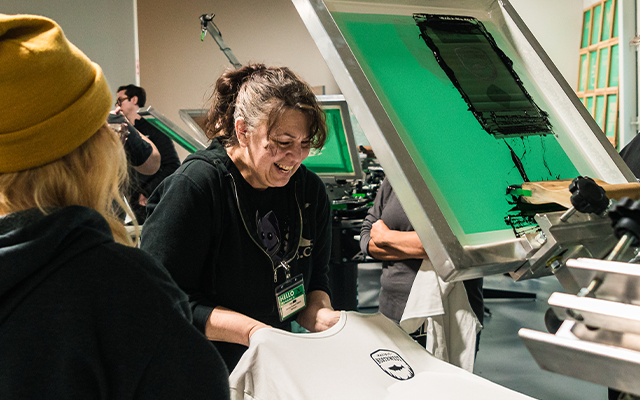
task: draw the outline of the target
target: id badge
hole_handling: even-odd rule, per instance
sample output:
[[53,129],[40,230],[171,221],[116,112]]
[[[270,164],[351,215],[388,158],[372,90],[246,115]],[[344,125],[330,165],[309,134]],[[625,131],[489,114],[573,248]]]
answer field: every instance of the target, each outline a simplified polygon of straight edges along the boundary
[[282,284],[276,287],[275,293],[276,297],[279,314],[281,322],[302,309],[306,306],[306,297],[303,282],[303,275],[300,274],[292,278],[288,279]]

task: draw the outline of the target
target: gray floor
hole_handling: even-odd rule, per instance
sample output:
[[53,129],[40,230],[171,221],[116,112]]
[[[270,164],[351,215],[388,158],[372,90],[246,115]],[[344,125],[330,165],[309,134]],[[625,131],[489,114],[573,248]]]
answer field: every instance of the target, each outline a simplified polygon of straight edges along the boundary
[[[488,299],[485,304],[491,312],[491,316],[485,315],[484,328],[481,337],[480,350],[477,357],[474,373],[496,383],[540,400],[607,400],[606,388],[590,383],[541,370],[529,353],[517,334],[518,330],[524,327],[546,332],[543,318],[547,307],[547,298],[554,292],[563,290],[554,276],[522,282],[513,282],[510,278],[501,276],[486,277],[484,288],[536,293],[536,300],[522,300]],[[358,291],[360,312],[377,312],[377,296],[379,288],[380,264],[373,264],[360,264],[358,272]]]

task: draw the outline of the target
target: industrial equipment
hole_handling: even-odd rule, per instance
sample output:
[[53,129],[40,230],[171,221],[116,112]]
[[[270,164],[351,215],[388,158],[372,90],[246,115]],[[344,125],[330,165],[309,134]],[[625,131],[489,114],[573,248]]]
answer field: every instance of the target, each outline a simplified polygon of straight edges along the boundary
[[555,293],[549,298],[549,304],[555,314],[548,317],[564,320],[557,330],[551,329],[552,333],[545,333],[523,328],[518,333],[541,368],[550,371],[599,384],[633,394],[640,395],[640,384],[637,379],[640,369],[640,275],[638,251],[637,247],[640,243],[640,202],[626,198],[613,206],[609,214],[618,243],[604,260],[585,258],[567,260],[567,271],[580,289],[577,294]]
[[163,133],[190,153],[207,148],[206,142],[203,142],[201,138],[197,138],[186,132],[157,110],[150,106],[138,110],[138,114],[140,115],[146,120]]
[[522,200],[522,184],[532,182],[570,180],[582,174],[614,185],[632,182],[635,178],[507,0],[416,1],[412,0],[383,1],[292,0],[322,54],[383,167],[439,275],[447,281],[508,272],[517,280],[553,274],[552,263],[582,256],[602,258],[616,242],[608,223],[595,215],[577,214],[562,222],[563,206],[531,205]]
[[[637,265],[628,262],[640,236],[640,203],[619,202],[617,211],[626,227],[612,226],[610,206],[616,205],[602,194],[618,200],[636,179],[507,0],[434,0],[427,2],[412,0],[292,0],[357,118],[437,272],[446,281],[508,272],[516,281],[554,274],[569,294],[554,294],[548,301],[564,321],[555,335],[521,329],[520,335],[542,368],[640,395],[640,276]],[[582,194],[589,193],[586,206],[576,194],[577,184],[572,179],[587,175],[600,185],[614,189],[599,191],[588,183]],[[553,197],[561,193],[561,199],[537,202],[538,195]],[[631,186],[631,196],[638,196],[637,184]],[[629,228],[636,219],[637,231]]]
[[213,21],[215,14],[204,14],[200,16],[201,26],[201,41],[203,41],[205,36],[208,31],[211,36],[216,42],[221,50],[236,70],[242,67],[242,65],[237,59],[230,48],[226,44],[223,39],[220,31]]

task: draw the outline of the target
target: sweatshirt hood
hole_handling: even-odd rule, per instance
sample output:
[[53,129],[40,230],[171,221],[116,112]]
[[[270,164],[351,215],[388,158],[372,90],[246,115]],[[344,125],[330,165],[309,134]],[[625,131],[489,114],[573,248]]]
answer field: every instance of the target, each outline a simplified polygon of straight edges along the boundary
[[210,164],[215,165],[215,164],[224,166],[225,170],[224,173],[227,174],[229,167],[233,163],[228,156],[225,148],[219,138],[214,138],[207,149],[194,152],[185,158],[183,165],[192,160],[200,160],[208,162]]
[[0,217],[0,325],[28,294],[49,276],[63,266],[68,260],[89,249],[106,242],[113,242],[113,237],[105,219],[96,211],[81,206],[71,206],[54,210],[51,214],[45,215],[38,209],[32,209],[10,214]]

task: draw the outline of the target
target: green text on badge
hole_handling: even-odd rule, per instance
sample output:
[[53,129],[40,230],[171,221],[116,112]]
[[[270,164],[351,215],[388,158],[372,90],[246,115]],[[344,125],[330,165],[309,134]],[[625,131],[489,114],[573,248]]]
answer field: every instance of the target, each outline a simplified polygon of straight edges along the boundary
[[277,296],[278,306],[282,321],[306,306],[304,286],[301,284]]

